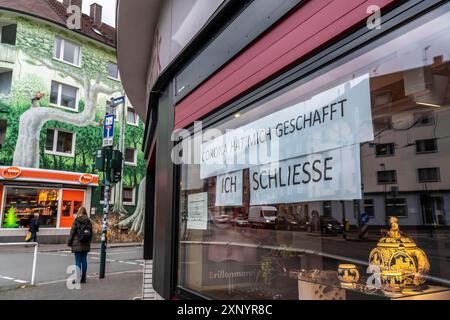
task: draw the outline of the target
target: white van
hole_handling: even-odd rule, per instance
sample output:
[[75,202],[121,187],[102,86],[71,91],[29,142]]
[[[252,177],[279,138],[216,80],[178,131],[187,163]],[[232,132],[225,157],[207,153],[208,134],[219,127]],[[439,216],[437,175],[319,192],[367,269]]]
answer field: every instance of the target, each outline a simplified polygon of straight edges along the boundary
[[274,226],[276,222],[277,214],[277,208],[272,206],[254,206],[249,208],[249,212],[248,219],[249,223],[253,226],[257,225],[262,226]]

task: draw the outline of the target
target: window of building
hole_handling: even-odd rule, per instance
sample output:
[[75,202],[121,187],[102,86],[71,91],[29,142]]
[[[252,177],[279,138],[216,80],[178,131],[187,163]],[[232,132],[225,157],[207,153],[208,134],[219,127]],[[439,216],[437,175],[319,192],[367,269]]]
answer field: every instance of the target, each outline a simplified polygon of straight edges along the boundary
[[0,22],[0,35],[1,39],[0,39],[2,44],[16,45],[17,29],[17,25],[15,24],[5,24]]
[[78,88],[64,84],[52,80],[50,99],[50,103],[55,106],[73,111],[78,111]]
[[124,205],[128,205],[130,206],[135,205],[135,188],[126,186],[124,186],[123,191],[123,203]]
[[419,168],[418,171],[418,178],[419,182],[439,182],[440,180],[440,169],[438,168]]
[[116,63],[110,62],[108,64],[108,77],[113,79],[116,80],[120,80],[120,76],[118,66]]
[[408,216],[408,212],[407,201],[405,198],[389,198],[385,200],[386,206],[386,216],[406,217]]
[[386,143],[384,144],[377,144],[375,148],[376,150],[376,156],[391,156],[395,154],[395,144],[393,143]]
[[434,111],[426,111],[424,112],[418,112],[414,113],[414,122],[416,126],[428,126],[436,124],[435,123]]
[[132,148],[126,148],[125,153],[125,163],[126,165],[135,166],[137,165],[137,154],[136,149]]
[[397,183],[397,179],[396,170],[387,170],[385,171],[378,171],[377,174],[377,178],[378,184],[393,184]]
[[435,139],[425,139],[423,140],[417,140],[416,143],[416,151],[418,154],[423,153],[433,153],[438,151],[437,146],[437,140]]
[[331,217],[332,215],[332,202],[330,201],[324,201],[323,204],[323,216],[327,217]]
[[9,97],[11,93],[12,80],[12,76],[13,74],[12,70],[5,69],[0,71],[0,99],[3,98]]
[[127,113],[127,124],[128,124],[136,126],[138,125],[138,116],[136,112],[133,108],[129,107],[128,106]]
[[81,62],[81,46],[73,42],[57,37],[56,36],[55,43],[54,58],[58,60],[62,61],[75,66],[80,66]]
[[59,129],[47,129],[46,144],[46,153],[64,156],[68,156],[73,157],[75,148],[75,134],[71,132],[64,131]]
[[368,214],[369,217],[374,218],[375,216],[375,209],[374,200],[372,199],[364,199],[364,212]]
[[5,202],[3,208],[2,228],[14,229],[15,228],[28,228],[29,224],[35,213],[39,214],[39,221],[42,228],[53,228],[57,227],[58,204],[60,190],[54,189],[44,189],[21,187],[7,187],[5,194]]

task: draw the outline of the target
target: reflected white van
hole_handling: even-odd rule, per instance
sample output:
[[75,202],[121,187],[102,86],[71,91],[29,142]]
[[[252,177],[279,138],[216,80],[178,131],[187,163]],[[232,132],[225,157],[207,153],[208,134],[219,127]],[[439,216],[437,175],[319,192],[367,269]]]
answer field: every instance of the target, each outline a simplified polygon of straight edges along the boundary
[[251,225],[268,226],[274,226],[276,221],[277,215],[277,208],[272,206],[252,206],[254,207],[250,207],[249,211],[248,220]]

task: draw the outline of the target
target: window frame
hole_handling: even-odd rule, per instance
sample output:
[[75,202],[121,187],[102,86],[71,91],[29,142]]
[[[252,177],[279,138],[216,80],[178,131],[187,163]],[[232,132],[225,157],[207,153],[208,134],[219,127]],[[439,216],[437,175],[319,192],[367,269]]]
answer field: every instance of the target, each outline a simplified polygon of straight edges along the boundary
[[[126,206],[135,206],[136,204],[136,187],[129,186],[125,186],[125,184],[122,188],[122,197],[123,205]],[[126,202],[124,199],[124,192],[126,188],[128,189],[132,189],[132,201],[130,202]]]
[[[51,103],[50,101],[49,105],[53,107],[58,108],[65,110],[71,111],[76,113],[79,112],[80,92],[80,88],[75,86],[70,85],[59,81],[53,80],[51,80],[50,91],[50,99],[51,97],[51,89],[54,83],[58,84],[58,90],[57,103]],[[76,90],[75,105],[75,109],[74,109],[60,105],[62,97],[62,87],[63,85],[77,89]]]
[[[438,146],[437,139],[435,138],[431,138],[429,139],[420,139],[415,141],[416,150],[416,154],[420,155],[421,154],[426,154],[437,153],[438,151]],[[418,151],[418,143],[423,142],[425,143],[427,141],[434,141],[434,145],[435,149],[430,151]]]
[[[404,218],[408,218],[408,200],[405,196],[405,198],[388,198],[384,199],[386,211],[386,217],[393,217]],[[406,214],[404,215],[389,215],[388,212],[388,207],[391,206],[396,206],[397,208],[398,204],[397,203],[389,205],[386,203],[390,200],[396,200],[396,201],[400,200],[404,200],[404,204],[405,210]]]
[[[375,218],[375,210],[376,206],[375,205],[375,200],[372,198],[366,198],[364,200],[363,198],[363,203],[364,213],[365,211],[368,215],[370,220],[371,219]],[[366,209],[366,207],[371,207],[372,209],[373,214],[369,214]],[[366,201],[371,201],[371,204],[366,204]]]
[[[440,167],[429,167],[425,168],[417,168],[417,182],[420,183],[434,183],[441,182],[441,176]],[[437,179],[435,180],[421,180],[420,177],[420,170],[433,170],[431,169],[435,169],[437,173]]]
[[[108,79],[119,82],[121,82],[120,72],[119,70],[118,63],[110,61],[108,61]],[[116,65],[117,69],[117,78],[110,75],[109,72],[109,68],[111,64],[112,64]]]
[[[78,43],[64,38],[63,37],[55,36],[54,44],[53,57],[55,60],[69,65],[77,68],[81,68],[82,56],[82,48],[81,44]],[[75,64],[72,62],[65,61],[64,59],[65,43],[68,42],[74,45],[78,46],[79,50],[78,55],[78,64]],[[58,57],[57,51],[57,47],[56,43],[58,39],[61,40],[61,47],[60,56]]]
[[[73,158],[75,157],[76,139],[76,133],[63,129],[56,128],[52,127],[50,127],[46,129],[48,130],[54,130],[53,144],[53,148],[51,151],[46,149],[46,145],[44,151],[45,154],[61,156]],[[58,132],[60,132],[71,133],[73,138],[72,139],[72,149],[70,154],[68,153],[64,153],[56,151],[57,149],[57,144]]]
[[[137,149],[135,148],[130,147],[126,147],[125,149],[124,160],[124,164],[128,166],[136,167],[137,165]],[[131,149],[134,150],[134,162],[130,162],[126,161],[126,151],[127,149]]]
[[[380,185],[396,184],[398,183],[397,170],[378,170],[377,173],[377,184]],[[390,182],[381,182],[379,179],[379,173],[381,173],[382,172],[394,172],[394,177],[395,177],[394,181]]]
[[[375,156],[378,157],[391,157],[395,156],[395,143],[377,143],[379,144],[375,144]],[[389,149],[391,145],[392,147],[392,153],[384,154],[378,154],[377,151],[377,147],[379,146],[389,146]]]
[[[127,108],[127,117],[126,121],[127,125],[130,125],[138,127],[139,125],[139,118],[137,114],[137,113],[133,107],[129,106]],[[130,110],[130,109],[134,112],[135,116],[135,121],[134,123],[130,122],[128,122],[128,113]]]

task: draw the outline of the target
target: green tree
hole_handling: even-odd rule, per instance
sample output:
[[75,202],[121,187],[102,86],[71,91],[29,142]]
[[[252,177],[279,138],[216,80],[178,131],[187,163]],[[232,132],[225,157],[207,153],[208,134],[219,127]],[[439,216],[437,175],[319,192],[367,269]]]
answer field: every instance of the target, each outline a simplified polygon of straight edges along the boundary
[[13,207],[11,207],[7,212],[4,223],[3,227],[6,228],[16,228],[19,226],[18,221],[19,221],[16,216],[15,211]]

